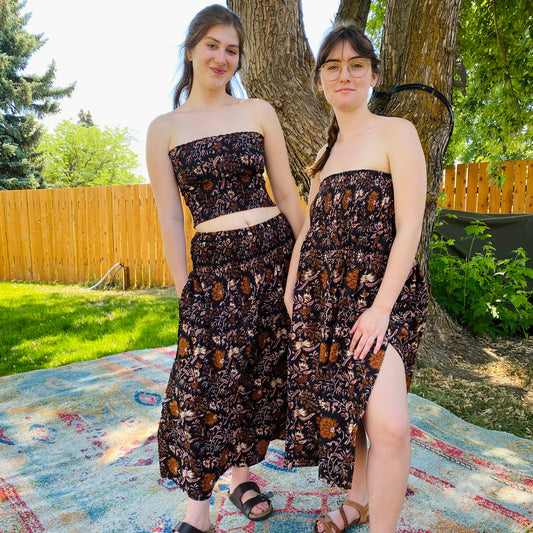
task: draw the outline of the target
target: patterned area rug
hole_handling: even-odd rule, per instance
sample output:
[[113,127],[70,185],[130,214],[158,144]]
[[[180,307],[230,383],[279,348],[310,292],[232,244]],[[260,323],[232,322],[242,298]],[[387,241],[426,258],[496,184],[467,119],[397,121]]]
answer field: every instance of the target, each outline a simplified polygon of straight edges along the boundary
[[[156,434],[162,396],[172,362],[174,347],[116,354],[99,360],[0,378],[0,532],[114,533],[170,533],[172,525],[183,515],[185,498],[175,486],[158,478]],[[413,457],[408,489],[398,532],[524,532],[531,526],[533,517],[533,442],[499,432],[486,431],[461,420],[433,403],[410,394]],[[218,484],[212,498],[211,516],[218,532],[275,533],[310,532],[314,517],[340,500],[341,493],[318,481],[315,468],[288,470],[283,467],[283,442],[277,441],[270,446],[267,460],[253,468],[253,478],[261,487],[274,492],[275,514],[265,522],[247,522],[227,499],[228,473]],[[352,530],[367,533],[367,525]]]

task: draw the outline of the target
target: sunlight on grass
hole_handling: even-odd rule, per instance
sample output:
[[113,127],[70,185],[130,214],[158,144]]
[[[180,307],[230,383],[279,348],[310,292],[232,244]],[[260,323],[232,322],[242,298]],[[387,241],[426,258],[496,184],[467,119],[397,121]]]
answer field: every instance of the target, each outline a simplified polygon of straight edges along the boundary
[[0,282],[0,314],[2,318],[0,336],[0,376],[42,368],[48,368],[132,350],[175,345],[178,320],[178,300],[173,291],[88,291],[73,285]]

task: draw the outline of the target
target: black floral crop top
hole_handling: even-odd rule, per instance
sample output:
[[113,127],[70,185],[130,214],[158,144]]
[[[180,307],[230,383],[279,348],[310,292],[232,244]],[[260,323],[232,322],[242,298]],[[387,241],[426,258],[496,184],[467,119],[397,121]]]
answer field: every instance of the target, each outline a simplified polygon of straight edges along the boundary
[[195,226],[202,222],[222,215],[259,207],[270,207],[275,205],[268,194],[263,174],[264,170],[264,136],[258,132],[251,131],[224,134],[202,138],[174,147],[169,153],[178,185],[187,205],[191,212]]

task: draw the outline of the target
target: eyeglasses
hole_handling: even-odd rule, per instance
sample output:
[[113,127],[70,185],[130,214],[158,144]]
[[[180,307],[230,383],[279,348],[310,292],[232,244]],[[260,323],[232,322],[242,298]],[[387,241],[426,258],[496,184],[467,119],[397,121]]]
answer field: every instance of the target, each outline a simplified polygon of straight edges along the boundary
[[[340,61],[332,60],[324,63],[320,68],[321,73],[326,81],[334,81],[338,79],[342,70],[342,68],[345,63]],[[367,71],[368,67],[371,63],[369,59],[360,57],[361,58],[354,58],[346,63],[348,72],[352,77],[357,78],[364,76]]]

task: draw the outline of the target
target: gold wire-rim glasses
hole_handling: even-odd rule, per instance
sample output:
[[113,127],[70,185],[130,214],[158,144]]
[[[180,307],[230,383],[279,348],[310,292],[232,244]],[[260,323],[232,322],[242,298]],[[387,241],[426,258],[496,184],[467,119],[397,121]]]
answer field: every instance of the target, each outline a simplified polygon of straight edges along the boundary
[[346,62],[334,60],[327,60],[320,68],[322,75],[326,81],[334,81],[338,79],[342,71],[344,65],[346,65],[349,75],[354,78],[359,78],[365,75],[371,62],[368,58],[360,57],[355,57]]

